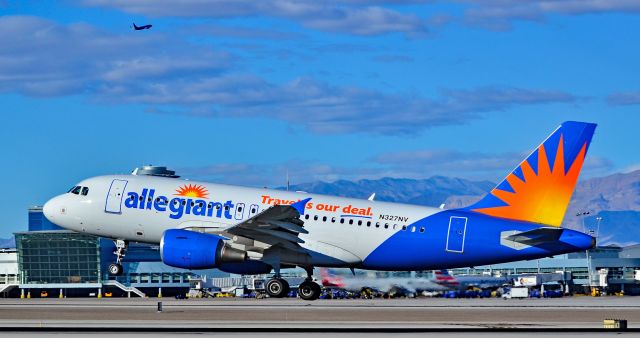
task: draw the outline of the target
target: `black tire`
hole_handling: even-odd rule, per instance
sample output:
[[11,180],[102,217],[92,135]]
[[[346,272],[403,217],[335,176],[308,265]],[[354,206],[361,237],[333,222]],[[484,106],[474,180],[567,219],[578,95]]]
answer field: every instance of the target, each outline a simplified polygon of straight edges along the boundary
[[270,297],[281,298],[286,297],[290,290],[289,285],[287,281],[281,278],[273,278],[266,282],[265,288],[267,293]]
[[114,276],[118,276],[122,275],[123,271],[123,269],[121,265],[116,263],[113,263],[109,265],[108,270],[110,275]]
[[319,298],[321,292],[321,288],[317,283],[309,281],[304,281],[306,282],[301,283],[298,288],[298,294],[301,299],[306,300],[315,300]]

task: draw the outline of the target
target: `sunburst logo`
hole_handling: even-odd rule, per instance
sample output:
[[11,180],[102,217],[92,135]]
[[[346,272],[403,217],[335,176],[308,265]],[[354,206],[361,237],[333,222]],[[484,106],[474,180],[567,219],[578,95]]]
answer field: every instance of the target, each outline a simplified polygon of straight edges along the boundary
[[208,198],[209,193],[207,189],[202,185],[190,184],[186,185],[186,184],[181,187],[177,189],[174,195],[179,196],[199,198],[204,198],[204,199]]
[[527,159],[520,166],[524,180],[512,173],[506,178],[511,191],[496,188],[490,193],[507,205],[474,209],[473,210],[487,215],[525,221],[540,223],[555,226],[560,226],[576,183],[585,158],[588,142],[584,143],[568,171],[565,171],[565,161],[563,141],[563,135],[560,135],[559,141],[553,166],[550,167],[544,143],[536,150],[538,157],[536,173]]

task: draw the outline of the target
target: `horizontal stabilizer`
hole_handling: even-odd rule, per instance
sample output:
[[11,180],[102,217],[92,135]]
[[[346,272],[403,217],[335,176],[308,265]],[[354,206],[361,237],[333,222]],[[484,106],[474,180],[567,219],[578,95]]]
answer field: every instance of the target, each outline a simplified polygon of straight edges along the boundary
[[530,246],[534,246],[546,243],[554,242],[558,241],[564,230],[561,228],[547,228],[545,227],[532,230],[511,235],[505,238],[507,240],[519,243]]

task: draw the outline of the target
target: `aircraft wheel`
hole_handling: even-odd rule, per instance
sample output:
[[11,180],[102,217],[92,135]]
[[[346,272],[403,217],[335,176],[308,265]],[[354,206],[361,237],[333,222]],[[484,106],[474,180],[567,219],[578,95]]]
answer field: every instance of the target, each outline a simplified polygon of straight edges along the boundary
[[298,294],[302,299],[307,300],[315,300],[319,298],[321,292],[321,288],[320,287],[317,283],[309,281],[304,281],[306,282],[301,283],[298,288]]
[[113,263],[109,265],[108,270],[110,275],[114,276],[118,276],[122,275],[123,271],[122,265],[115,263]]
[[281,278],[273,278],[266,282],[266,290],[267,294],[271,297],[277,298],[281,298],[286,297],[290,290],[289,285],[287,281]]

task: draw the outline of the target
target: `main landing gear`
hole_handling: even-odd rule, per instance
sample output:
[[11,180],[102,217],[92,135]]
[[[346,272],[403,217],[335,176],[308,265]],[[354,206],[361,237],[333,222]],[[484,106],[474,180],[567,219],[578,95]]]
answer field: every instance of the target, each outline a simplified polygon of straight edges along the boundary
[[321,286],[316,283],[310,280],[306,280],[298,286],[298,294],[301,299],[306,300],[315,300],[319,298],[321,291]]
[[304,282],[301,283],[298,288],[298,295],[301,299],[306,300],[314,300],[318,299],[321,293],[321,287],[317,283],[313,282],[313,267],[304,267],[307,274],[307,277]]
[[287,281],[279,276],[279,274],[275,274],[274,278],[269,279],[266,284],[265,287],[267,294],[271,297],[278,298],[282,298],[287,296],[290,290],[290,287]]
[[125,255],[128,246],[128,242],[123,240],[118,239],[114,241],[117,250],[113,252],[116,256],[116,262],[109,265],[108,270],[110,275],[114,276],[118,276],[122,275],[123,271],[122,264],[122,260]]
[[[313,267],[305,267],[308,277],[298,287],[298,295],[301,299],[308,300],[315,300],[319,298],[321,291],[321,286],[314,282],[312,277],[313,271]],[[272,279],[268,280],[265,286],[267,294],[271,297],[278,298],[282,298],[287,296],[290,290],[290,287],[287,281],[280,277],[279,270],[276,270],[275,276]]]
[[[321,286],[314,282],[312,277],[313,273],[313,267],[305,267],[305,271],[307,272],[307,278],[298,287],[298,295],[301,299],[308,300],[314,300],[318,299],[321,293]],[[279,268],[275,272],[274,277],[268,280],[265,286],[266,292],[270,297],[277,298],[282,298],[287,296],[290,291],[290,287],[287,281],[280,276]]]

